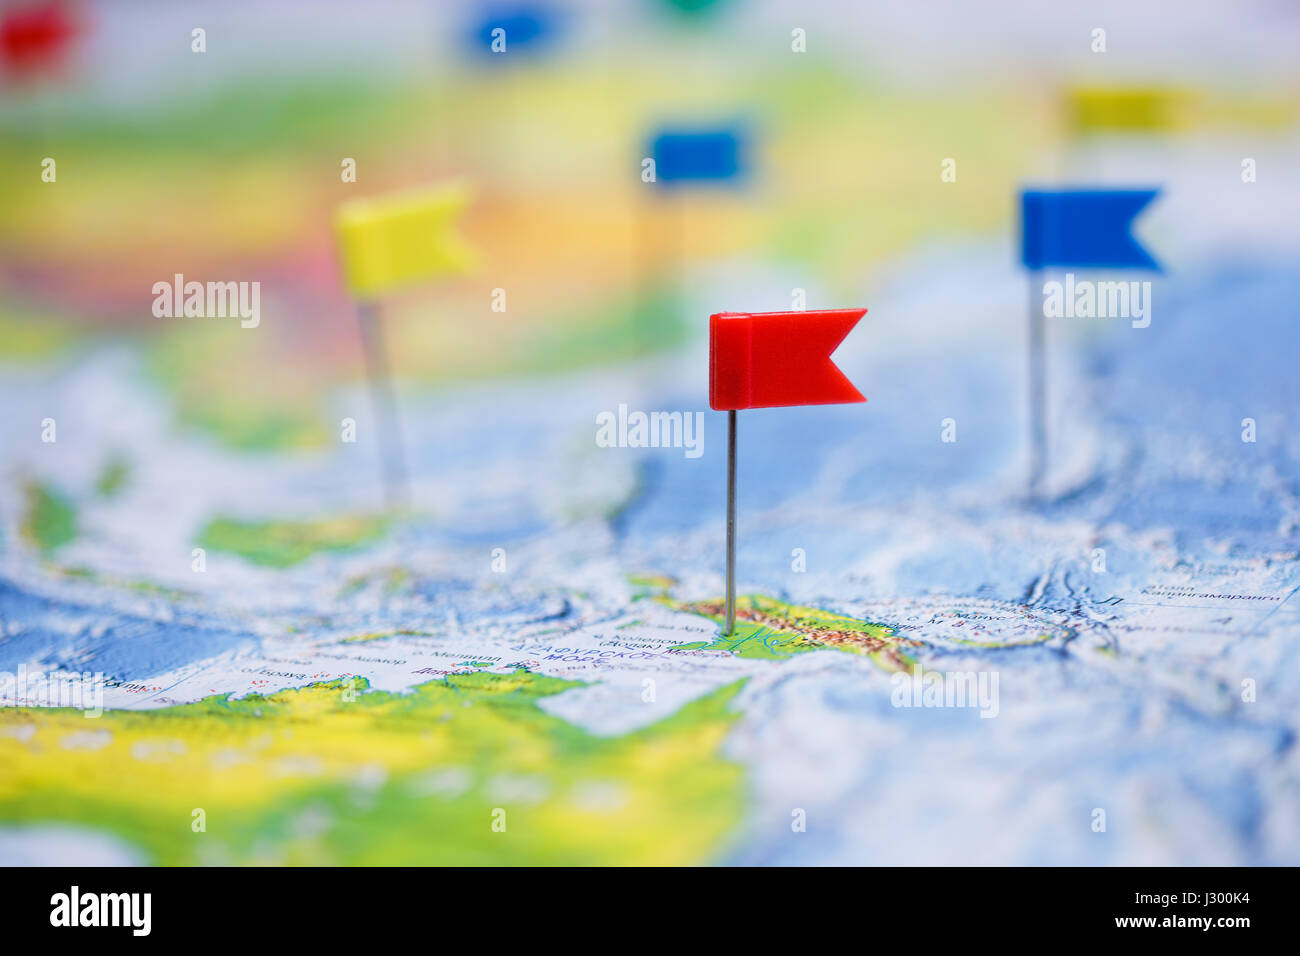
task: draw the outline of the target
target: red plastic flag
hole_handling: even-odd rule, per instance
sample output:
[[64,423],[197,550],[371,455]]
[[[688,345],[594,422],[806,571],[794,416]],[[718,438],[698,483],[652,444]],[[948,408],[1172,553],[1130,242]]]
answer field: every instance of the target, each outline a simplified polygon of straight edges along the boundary
[[71,42],[79,30],[79,23],[71,8],[62,0],[49,0],[49,2],[29,2],[12,5],[0,15],[0,63],[6,73],[20,77],[57,67],[66,55]]
[[867,401],[832,361],[830,356],[865,313],[866,309],[827,310],[756,313],[720,313],[710,316],[710,355],[709,402],[714,411],[767,407],[861,402]]

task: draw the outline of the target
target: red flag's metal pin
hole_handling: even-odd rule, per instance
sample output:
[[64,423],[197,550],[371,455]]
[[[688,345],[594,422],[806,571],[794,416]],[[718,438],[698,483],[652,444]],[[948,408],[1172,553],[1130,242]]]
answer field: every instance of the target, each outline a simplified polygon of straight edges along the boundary
[[736,509],[735,496],[737,425],[737,412],[731,409],[728,413],[728,436],[726,545],[727,549],[726,570],[725,635],[729,635],[734,631],[735,609],[735,513]]

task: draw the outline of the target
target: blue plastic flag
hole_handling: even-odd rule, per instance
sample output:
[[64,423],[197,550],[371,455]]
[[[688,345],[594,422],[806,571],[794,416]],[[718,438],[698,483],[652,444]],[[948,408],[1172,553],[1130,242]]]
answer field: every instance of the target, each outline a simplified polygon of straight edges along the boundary
[[1157,189],[1109,190],[1074,189],[1057,191],[1027,190],[1021,192],[1021,259],[1026,268],[1037,269],[1050,266],[1086,268],[1146,269],[1160,271],[1159,264],[1131,233],[1133,220],[1159,194]]
[[693,182],[724,182],[738,179],[743,173],[743,139],[736,131],[725,129],[688,131],[684,130],[661,130],[652,141],[650,153],[655,163],[656,182],[665,185]]
[[486,12],[471,28],[468,38],[470,46],[474,51],[502,63],[514,62],[510,54],[537,54],[549,47],[559,31],[559,16],[542,4],[522,4],[514,6],[495,6]]

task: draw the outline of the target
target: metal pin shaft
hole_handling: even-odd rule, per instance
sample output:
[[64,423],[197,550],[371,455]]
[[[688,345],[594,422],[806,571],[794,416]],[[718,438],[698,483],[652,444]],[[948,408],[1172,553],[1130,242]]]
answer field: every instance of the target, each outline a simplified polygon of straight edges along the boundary
[[1029,497],[1034,498],[1038,496],[1046,468],[1047,458],[1047,431],[1045,402],[1046,384],[1045,335],[1043,305],[1039,292],[1041,285],[1041,272],[1035,270],[1029,274],[1029,336],[1028,355],[1030,466],[1028,487]]
[[391,509],[397,509],[405,506],[407,499],[407,474],[396,402],[388,364],[378,302],[370,300],[358,303],[359,322],[366,362],[373,408],[381,441],[381,462],[387,506]]
[[735,613],[735,504],[737,421],[737,411],[728,410],[728,439],[726,540],[727,544],[726,571],[725,633],[729,635],[734,631]]

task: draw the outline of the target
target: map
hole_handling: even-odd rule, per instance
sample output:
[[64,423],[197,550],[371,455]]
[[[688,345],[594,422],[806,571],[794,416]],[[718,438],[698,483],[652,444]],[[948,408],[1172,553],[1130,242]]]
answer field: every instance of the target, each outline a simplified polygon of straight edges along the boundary
[[[0,162],[59,159],[58,183],[14,186],[0,236],[0,863],[137,865],[1300,864],[1300,497],[1296,125],[1261,93],[1249,118],[1207,110],[1206,124],[1159,143],[1077,143],[1046,121],[1056,107],[1037,90],[889,88],[840,64],[744,69],[716,88],[717,105],[765,103],[753,191],[650,199],[636,176],[641,120],[693,88],[689,69],[646,95],[635,66],[606,60],[600,85],[579,58],[442,84],[417,72],[360,86],[297,75],[257,88],[229,63],[212,90],[134,110],[80,85],[32,111],[6,106]],[[1027,495],[1026,301],[1036,288],[1014,261],[1016,184],[1066,175],[1162,188],[1139,230],[1165,266],[1152,280],[1149,326],[1118,318],[1048,318],[1048,466],[1041,494]],[[355,314],[340,285],[328,216],[350,189],[373,191],[457,173],[476,189],[464,230],[485,261],[479,274],[393,297],[382,309],[410,486],[404,505],[385,504],[382,429],[367,387]],[[707,320],[716,310],[788,308],[800,292],[811,308],[865,305],[870,310],[834,357],[868,403],[739,412],[737,629],[722,634],[726,415],[707,408]],[[151,284],[174,276],[261,281],[261,320],[151,315]],[[600,420],[621,408],[702,417],[697,449],[597,442]],[[1244,185],[1238,164],[1247,147],[1270,176]],[[339,157],[356,154],[360,181],[339,182]],[[862,152],[860,164],[817,160],[835,149]],[[940,159],[952,154],[959,179],[940,180]],[[432,115],[460,138],[410,122]]]

